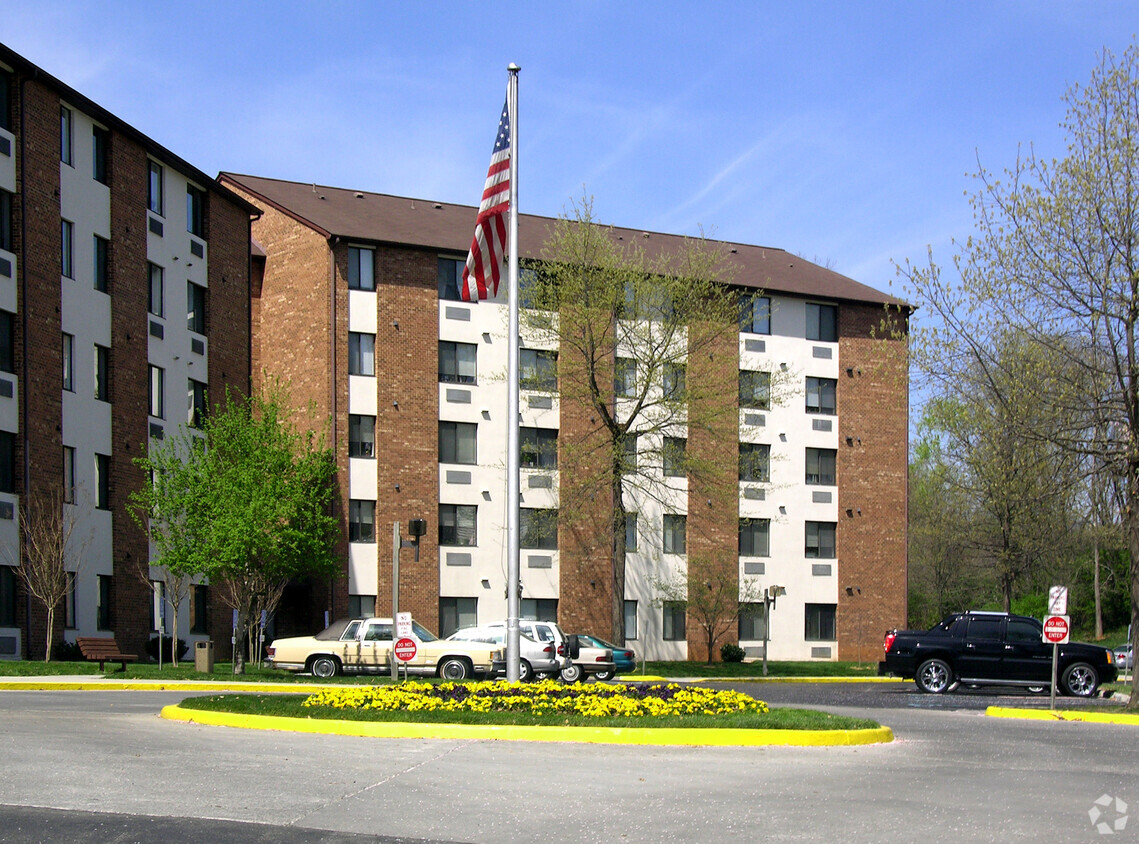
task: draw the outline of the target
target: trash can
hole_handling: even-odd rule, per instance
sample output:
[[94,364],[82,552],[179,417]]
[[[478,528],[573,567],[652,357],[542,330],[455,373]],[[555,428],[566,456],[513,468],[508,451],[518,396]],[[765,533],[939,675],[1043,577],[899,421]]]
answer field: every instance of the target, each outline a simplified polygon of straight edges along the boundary
[[195,644],[195,669],[197,672],[212,673],[214,668],[214,650],[212,641],[200,641]]

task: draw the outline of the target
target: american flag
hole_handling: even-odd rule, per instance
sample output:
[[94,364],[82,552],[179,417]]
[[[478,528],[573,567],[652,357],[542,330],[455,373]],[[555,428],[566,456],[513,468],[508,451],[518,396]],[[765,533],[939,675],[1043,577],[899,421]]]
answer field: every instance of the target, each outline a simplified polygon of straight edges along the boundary
[[463,300],[486,299],[497,294],[500,281],[505,271],[507,240],[507,214],[509,210],[510,180],[511,131],[508,107],[504,104],[477,218],[475,232],[463,273],[460,294]]

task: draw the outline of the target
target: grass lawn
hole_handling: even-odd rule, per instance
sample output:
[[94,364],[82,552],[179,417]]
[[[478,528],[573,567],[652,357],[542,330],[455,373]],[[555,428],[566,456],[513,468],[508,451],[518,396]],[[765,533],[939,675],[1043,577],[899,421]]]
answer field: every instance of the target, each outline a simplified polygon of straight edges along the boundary
[[765,713],[738,713],[726,715],[681,715],[625,717],[590,717],[561,714],[545,716],[516,712],[414,712],[328,707],[306,707],[302,705],[307,695],[271,695],[246,694],[242,695],[217,695],[189,698],[180,704],[181,708],[201,710],[310,719],[319,719],[462,724],[627,727],[818,730],[878,729],[881,725],[874,721],[834,715],[813,710],[777,708]]

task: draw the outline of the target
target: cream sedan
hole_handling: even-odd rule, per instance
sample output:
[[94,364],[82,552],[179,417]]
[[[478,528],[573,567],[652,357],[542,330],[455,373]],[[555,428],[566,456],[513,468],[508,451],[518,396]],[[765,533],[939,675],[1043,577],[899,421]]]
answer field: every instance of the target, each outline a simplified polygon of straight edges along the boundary
[[[393,624],[389,617],[339,620],[314,636],[277,639],[267,648],[267,661],[274,667],[289,671],[308,672],[317,677],[328,678],[341,673],[375,673],[390,672],[393,647]],[[415,645],[415,655],[403,664],[409,674],[439,677],[446,680],[464,680],[477,676],[491,678],[505,669],[505,651],[495,646],[483,643],[441,640],[417,622],[413,621],[411,639]]]

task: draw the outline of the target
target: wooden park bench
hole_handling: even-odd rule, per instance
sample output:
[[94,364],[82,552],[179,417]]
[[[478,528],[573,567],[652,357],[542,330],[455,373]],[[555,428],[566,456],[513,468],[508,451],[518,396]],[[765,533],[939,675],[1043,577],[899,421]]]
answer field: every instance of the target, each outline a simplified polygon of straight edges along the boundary
[[105,663],[109,661],[119,661],[122,666],[121,670],[125,671],[127,661],[136,661],[137,655],[122,653],[113,637],[78,637],[77,644],[85,658],[90,661],[98,661],[100,665],[100,671],[105,671]]

